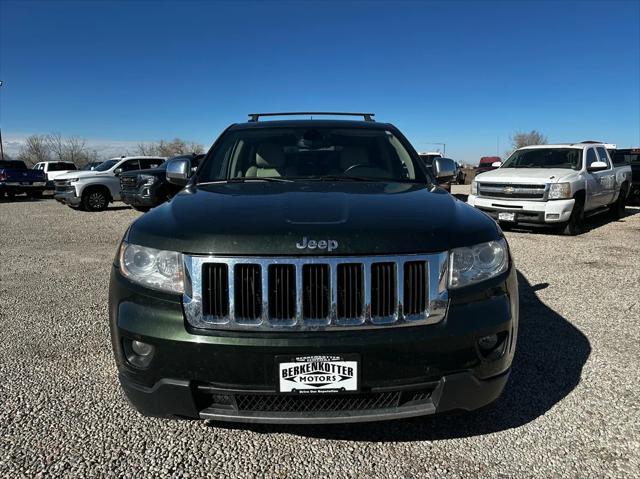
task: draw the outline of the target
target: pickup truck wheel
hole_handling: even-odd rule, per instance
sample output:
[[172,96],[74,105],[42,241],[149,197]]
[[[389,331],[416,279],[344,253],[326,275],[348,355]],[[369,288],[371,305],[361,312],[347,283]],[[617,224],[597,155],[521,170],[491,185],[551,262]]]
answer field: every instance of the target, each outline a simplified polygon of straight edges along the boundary
[[141,212],[146,212],[150,210],[150,208],[148,207],[137,206],[133,206],[134,209]]
[[43,194],[41,191],[36,191],[32,192],[29,192],[28,195],[29,198],[38,199],[42,198]]
[[573,236],[577,235],[581,233],[583,229],[584,217],[584,200],[581,198],[576,198],[575,204],[569,220],[562,228],[562,234],[569,236]]
[[89,211],[102,211],[106,209],[108,205],[108,198],[105,192],[98,189],[92,189],[84,193],[82,197],[82,206],[84,210]]
[[620,192],[617,200],[613,204],[609,206],[609,212],[611,217],[615,220],[621,219],[624,215],[626,206],[626,189],[622,188]]

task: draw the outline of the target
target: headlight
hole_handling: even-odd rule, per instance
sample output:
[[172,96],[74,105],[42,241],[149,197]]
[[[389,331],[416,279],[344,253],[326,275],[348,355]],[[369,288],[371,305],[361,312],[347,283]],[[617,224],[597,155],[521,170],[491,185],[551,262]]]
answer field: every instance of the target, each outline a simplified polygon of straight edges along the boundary
[[77,182],[78,180],[78,178],[72,178],[68,179],[62,180],[68,183],[66,184],[72,184],[70,183]]
[[140,175],[140,179],[142,180],[142,185],[147,186],[153,185],[156,181],[157,179],[155,176],[151,175]]
[[550,185],[548,199],[552,200],[553,199],[566,199],[571,198],[571,188],[570,183],[554,183]]
[[457,248],[450,252],[449,279],[449,288],[459,288],[485,280],[496,276],[507,270],[509,258],[507,245],[505,239],[492,241],[469,247]]
[[476,181],[472,181],[471,186],[471,194],[473,195],[477,195],[478,193],[478,185]]
[[120,247],[119,256],[119,268],[121,273],[131,281],[150,288],[173,293],[182,293],[184,289],[184,275],[182,254],[175,252],[154,249],[133,244],[123,241]]

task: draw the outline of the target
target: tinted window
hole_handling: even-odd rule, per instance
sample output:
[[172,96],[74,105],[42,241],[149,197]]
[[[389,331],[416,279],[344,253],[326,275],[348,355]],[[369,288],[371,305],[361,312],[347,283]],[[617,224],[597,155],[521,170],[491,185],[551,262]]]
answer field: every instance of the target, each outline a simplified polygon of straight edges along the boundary
[[17,160],[0,160],[0,168],[22,169],[27,169],[27,168],[24,162]]
[[141,165],[141,169],[149,169],[156,168],[160,166],[164,163],[162,160],[158,159],[141,159],[140,161]]
[[640,149],[626,149],[624,150],[616,150],[611,153],[613,160],[614,165],[619,166],[629,164],[640,164]]
[[374,181],[426,181],[421,169],[415,165],[409,152],[392,132],[380,129],[291,127],[293,128],[265,128],[231,131],[224,136],[199,170],[198,181],[203,182],[237,178],[263,178],[270,177],[295,180],[348,179],[352,177]]
[[137,160],[130,160],[126,161],[120,165],[119,164],[119,168],[121,168],[123,172],[125,171],[129,171],[136,170],[140,169],[140,165],[139,160],[135,159]]
[[105,161],[93,169],[96,171],[100,171],[100,172],[109,170],[110,169],[115,165],[117,164],[119,160],[115,159],[111,159],[113,160],[109,160]]
[[555,168],[580,170],[582,157],[582,149],[568,148],[534,148],[517,150],[503,163],[503,168]]
[[589,148],[587,152],[587,161],[586,163],[588,169],[593,163],[598,161],[595,151],[593,148]]
[[607,164],[608,168],[610,165],[609,158],[608,158],[606,150],[604,147],[597,147],[597,150],[601,161]]

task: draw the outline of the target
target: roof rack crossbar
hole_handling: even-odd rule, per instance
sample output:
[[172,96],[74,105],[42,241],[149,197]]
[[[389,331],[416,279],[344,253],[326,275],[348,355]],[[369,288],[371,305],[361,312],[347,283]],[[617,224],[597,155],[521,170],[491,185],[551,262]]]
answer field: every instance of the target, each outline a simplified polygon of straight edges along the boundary
[[249,122],[258,122],[260,117],[275,116],[291,116],[310,115],[333,116],[362,116],[364,119],[364,121],[374,121],[373,119],[374,113],[345,112],[279,112],[277,113],[253,113],[249,114]]

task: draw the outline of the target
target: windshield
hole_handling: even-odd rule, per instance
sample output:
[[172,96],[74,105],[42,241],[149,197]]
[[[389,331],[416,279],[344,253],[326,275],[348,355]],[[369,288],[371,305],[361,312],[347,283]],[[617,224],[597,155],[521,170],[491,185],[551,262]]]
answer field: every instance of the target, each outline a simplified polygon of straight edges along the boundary
[[616,150],[612,152],[612,157],[614,165],[636,164],[640,164],[640,149],[631,149],[627,150]]
[[426,181],[424,174],[414,163],[401,141],[389,131],[378,129],[340,128],[315,128],[303,127],[281,128],[273,127],[231,131],[225,135],[200,168],[197,179],[198,183],[229,180],[243,181],[271,179],[275,181],[299,180],[356,181]]
[[117,164],[120,160],[118,159],[111,159],[113,160],[108,160],[103,162],[94,168],[94,171],[106,171],[110,169]]
[[23,161],[15,160],[0,160],[0,168],[21,169],[27,169],[25,164]]
[[582,149],[568,148],[535,148],[533,149],[524,149],[515,151],[505,162],[501,168],[554,168],[580,170],[582,163]]

